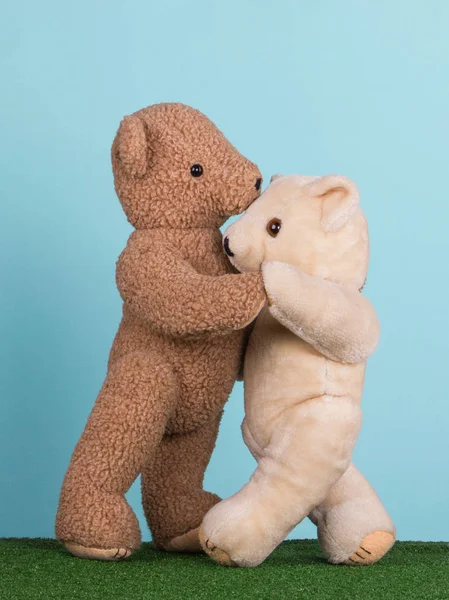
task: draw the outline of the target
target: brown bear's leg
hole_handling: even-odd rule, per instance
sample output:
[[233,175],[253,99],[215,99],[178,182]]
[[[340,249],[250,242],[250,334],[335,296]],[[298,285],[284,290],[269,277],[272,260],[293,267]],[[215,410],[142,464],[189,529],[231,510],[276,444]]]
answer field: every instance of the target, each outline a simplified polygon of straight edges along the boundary
[[171,551],[202,552],[198,536],[198,530],[204,516],[210,508],[220,500],[217,496],[203,490],[203,482],[204,474],[214,448],[221,415],[214,422],[205,424],[197,431],[186,434],[165,436],[157,450],[155,458],[147,463],[142,473],[142,496],[145,514],[155,543],[159,548]]
[[154,453],[162,438],[177,392],[177,383],[171,367],[160,356],[146,353],[131,353],[112,365],[81,437],[76,447],[63,485],[56,522],[56,535],[74,555],[108,560],[126,557],[140,545],[140,530],[137,520],[124,495],[140,472],[145,458]]

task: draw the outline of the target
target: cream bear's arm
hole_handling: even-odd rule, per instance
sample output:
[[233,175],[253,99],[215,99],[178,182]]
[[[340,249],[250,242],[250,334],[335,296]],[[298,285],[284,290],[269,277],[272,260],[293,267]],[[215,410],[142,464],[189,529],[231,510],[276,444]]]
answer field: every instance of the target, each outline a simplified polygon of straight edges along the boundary
[[265,287],[269,301],[269,311],[279,322],[327,357],[338,362],[353,363],[363,363],[375,349],[378,343],[380,330],[374,306],[357,290],[305,274],[289,264],[274,261],[265,263],[262,267]]
[[242,274],[232,274],[214,277],[200,274],[186,261],[179,254],[176,248],[145,232],[135,232],[131,236],[127,246],[118,260],[116,276],[118,289],[124,301],[133,311],[161,332],[173,336],[198,335],[209,332],[222,333],[243,328],[255,318],[265,303],[266,298],[260,273]]

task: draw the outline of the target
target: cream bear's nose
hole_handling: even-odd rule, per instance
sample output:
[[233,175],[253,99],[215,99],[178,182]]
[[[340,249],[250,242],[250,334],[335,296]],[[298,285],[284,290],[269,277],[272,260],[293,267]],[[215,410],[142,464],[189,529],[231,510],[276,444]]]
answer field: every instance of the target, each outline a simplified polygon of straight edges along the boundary
[[223,247],[225,251],[225,252],[229,257],[233,257],[234,255],[234,254],[231,250],[229,244],[229,238],[230,237],[226,236],[223,241]]

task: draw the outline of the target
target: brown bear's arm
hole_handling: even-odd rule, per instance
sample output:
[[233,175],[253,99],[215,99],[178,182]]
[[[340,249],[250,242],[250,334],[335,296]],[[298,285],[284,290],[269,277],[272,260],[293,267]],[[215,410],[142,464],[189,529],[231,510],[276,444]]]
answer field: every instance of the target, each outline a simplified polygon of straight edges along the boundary
[[246,328],[244,334],[244,338],[241,355],[238,374],[237,377],[237,381],[244,381],[244,370],[245,358],[248,345],[255,323],[254,319]]
[[266,297],[263,286],[261,273],[231,274],[213,277],[199,274],[179,253],[171,244],[136,233],[131,236],[127,246],[118,260],[116,277],[118,289],[125,303],[138,315],[162,332],[177,337],[211,332],[222,333],[244,328],[256,317],[264,305]]
[[270,313],[281,323],[324,355],[333,360],[346,363],[363,363],[375,349],[379,339],[379,325],[374,307],[358,290],[305,274],[291,265],[277,261],[264,263],[262,268],[268,299]]

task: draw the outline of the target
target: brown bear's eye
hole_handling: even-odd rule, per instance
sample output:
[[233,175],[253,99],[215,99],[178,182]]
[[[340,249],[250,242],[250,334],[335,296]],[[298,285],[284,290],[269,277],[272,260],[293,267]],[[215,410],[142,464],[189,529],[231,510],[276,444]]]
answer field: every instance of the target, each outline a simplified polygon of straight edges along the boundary
[[202,176],[203,172],[203,168],[202,165],[198,164],[195,164],[191,166],[191,170],[190,171],[192,176],[194,177],[198,177]]
[[271,219],[267,225],[266,229],[270,236],[275,237],[277,236],[281,228],[281,220],[277,218],[273,218],[275,219]]

